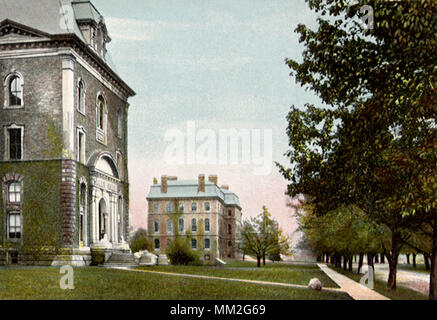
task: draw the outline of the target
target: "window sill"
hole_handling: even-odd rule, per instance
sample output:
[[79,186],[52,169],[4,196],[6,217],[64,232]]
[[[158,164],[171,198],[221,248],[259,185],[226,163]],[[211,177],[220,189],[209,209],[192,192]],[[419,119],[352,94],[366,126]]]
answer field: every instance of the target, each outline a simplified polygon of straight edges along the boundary
[[9,110],[13,110],[24,109],[24,105],[19,105],[17,106],[4,106],[4,109]]

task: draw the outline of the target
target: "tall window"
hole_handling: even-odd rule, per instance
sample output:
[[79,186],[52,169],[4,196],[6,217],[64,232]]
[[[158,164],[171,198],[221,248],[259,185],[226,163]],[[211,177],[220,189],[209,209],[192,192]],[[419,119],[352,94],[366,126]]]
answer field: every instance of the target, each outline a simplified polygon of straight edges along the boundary
[[197,221],[196,219],[192,219],[192,232],[197,232]]
[[232,227],[229,223],[228,226],[228,234],[232,234]]
[[178,223],[179,227],[179,232],[183,232],[185,229],[184,223],[184,219],[179,219]]
[[210,249],[210,240],[209,238],[205,238],[204,241],[204,248],[206,249]]
[[205,231],[209,232],[210,230],[210,220],[211,219],[207,218],[205,220]]
[[197,240],[195,239],[191,239],[191,245],[192,249],[197,249]]
[[168,220],[167,223],[167,232],[168,234],[172,234],[173,232],[173,224],[172,220]]
[[87,192],[87,188],[85,183],[81,183],[80,186],[80,208],[79,233],[79,237],[80,245],[84,245],[83,244],[85,237],[85,219]]
[[171,202],[167,202],[166,206],[167,212],[168,213],[172,213],[173,211],[173,203]]
[[184,206],[181,202],[181,204],[179,204],[179,213],[184,213]]
[[157,214],[159,213],[159,205],[160,204],[156,203],[154,205],[154,213]]
[[6,140],[6,147],[7,155],[6,159],[9,160],[22,160],[23,158],[23,127],[15,126],[17,125],[13,125],[6,129],[7,130],[6,135],[7,133]]
[[21,184],[18,182],[13,182],[9,184],[8,191],[8,199],[10,203],[20,203],[21,201]]
[[20,214],[15,212],[11,213],[9,213],[8,218],[8,238],[11,239],[20,239],[21,237],[21,223]]
[[192,212],[197,212],[197,203],[192,203]]
[[154,240],[155,244],[155,249],[158,250],[160,249],[160,240],[158,239],[156,239]]
[[21,77],[17,74],[13,73],[15,74],[13,74],[6,78],[5,89],[6,87],[5,102],[5,107],[22,107],[23,105],[23,81]]
[[86,161],[86,138],[84,130],[82,128],[78,128],[77,131],[77,161],[79,161],[81,163],[85,163]]
[[159,221],[154,221],[154,231],[155,233],[159,233],[160,225],[159,226]]
[[100,94],[97,99],[96,114],[96,127],[97,125],[96,135],[97,141],[98,141],[104,144],[106,143],[106,137],[107,115],[107,109],[106,102],[103,96]]
[[97,118],[97,127],[102,130],[104,130],[104,126],[105,114],[106,104],[104,99],[102,95],[99,95],[97,103],[97,113],[98,111]]
[[84,80],[80,80],[78,84],[77,95],[77,107],[80,112],[85,114],[85,85],[83,81]]
[[209,202],[205,202],[204,207],[205,205],[205,211],[210,211],[211,210],[210,203]]

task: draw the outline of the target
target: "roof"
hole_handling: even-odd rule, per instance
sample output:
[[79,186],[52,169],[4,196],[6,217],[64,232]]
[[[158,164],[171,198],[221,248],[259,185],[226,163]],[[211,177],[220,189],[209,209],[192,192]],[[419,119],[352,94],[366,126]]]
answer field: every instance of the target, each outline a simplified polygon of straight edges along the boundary
[[[104,23],[104,18],[91,2],[86,0],[0,0],[0,24],[7,20],[34,29],[50,36],[65,35],[75,35],[87,47],[92,48],[86,41],[78,25],[78,21],[87,21],[91,20],[97,24]],[[110,69],[121,79],[118,75],[117,70],[109,54],[107,52],[103,60]],[[72,22],[68,21],[69,14],[73,14],[74,18]],[[68,23],[62,23],[62,19],[67,19]],[[134,95],[133,89],[131,94]]]
[[233,205],[239,207],[241,210],[241,205],[238,196],[234,193],[228,190],[222,189],[215,184],[209,181],[205,182],[205,192],[200,192],[198,189],[198,180],[183,180],[179,181],[169,180],[167,183],[167,193],[161,193],[161,184],[156,184],[151,186],[147,199],[151,200],[156,199],[168,199],[181,198],[185,199],[189,198],[193,199],[214,198],[222,200],[225,205]]

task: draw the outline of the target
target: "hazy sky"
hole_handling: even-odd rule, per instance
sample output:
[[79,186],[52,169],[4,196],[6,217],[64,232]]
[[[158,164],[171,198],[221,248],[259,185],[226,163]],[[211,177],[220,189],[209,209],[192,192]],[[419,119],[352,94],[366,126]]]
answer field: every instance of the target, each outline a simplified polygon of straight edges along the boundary
[[289,70],[284,61],[286,57],[300,59],[302,48],[294,31],[298,23],[315,25],[316,18],[309,10],[304,0],[217,0],[213,1],[203,0],[93,0],[94,4],[106,18],[106,22],[112,41],[109,47],[110,53],[120,75],[137,92],[137,96],[130,100],[129,121],[129,164],[131,188],[131,219],[134,227],[147,227],[147,204],[146,197],[154,177],[159,177],[164,174],[177,176],[181,179],[196,179],[199,173],[219,175],[219,184],[227,184],[240,198],[244,216],[256,215],[262,211],[262,206],[266,205],[285,230],[290,231],[294,228],[284,193],[287,184],[274,166],[271,174],[267,176],[254,176],[252,165],[170,165],[165,163],[164,154],[169,143],[164,140],[165,130],[178,128],[185,131],[186,121],[196,121],[197,129],[208,128],[217,132],[221,129],[273,129],[273,161],[287,163],[283,155],[288,148],[285,118],[292,104],[299,105],[316,101],[312,94],[299,87],[289,75]]

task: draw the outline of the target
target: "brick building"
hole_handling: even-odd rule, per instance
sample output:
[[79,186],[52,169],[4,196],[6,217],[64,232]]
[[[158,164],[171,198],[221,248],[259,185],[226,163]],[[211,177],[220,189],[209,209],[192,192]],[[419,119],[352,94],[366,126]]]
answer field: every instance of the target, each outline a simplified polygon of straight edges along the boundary
[[148,230],[156,252],[165,253],[168,245],[177,236],[187,238],[192,248],[201,252],[203,260],[212,260],[216,257],[225,258],[239,258],[240,231],[241,225],[242,209],[237,195],[230,191],[228,186],[218,186],[218,176],[211,175],[206,182],[205,175],[199,175],[198,180],[178,181],[177,177],[162,176],[160,184],[156,178],[147,197],[148,205]]
[[0,0],[0,127],[0,181],[3,191],[0,200],[0,264],[55,264],[69,262],[78,265],[88,265],[94,252],[110,252],[116,250],[127,250],[129,223],[128,200],[129,189],[127,165],[127,134],[128,98],[136,94],[116,73],[109,57],[106,46],[111,40],[106,28],[104,18],[90,1],[54,0]]

